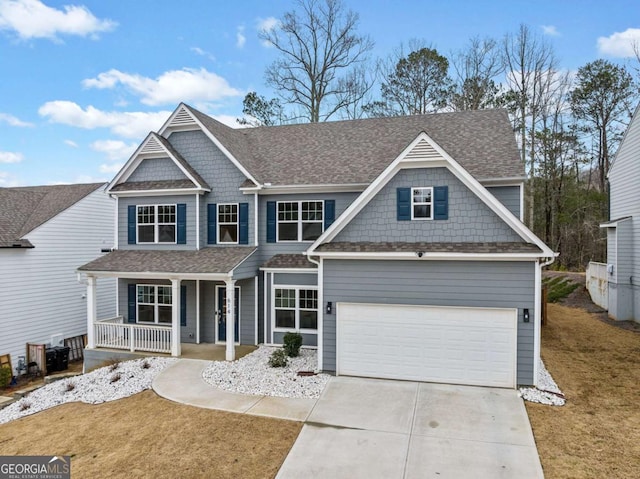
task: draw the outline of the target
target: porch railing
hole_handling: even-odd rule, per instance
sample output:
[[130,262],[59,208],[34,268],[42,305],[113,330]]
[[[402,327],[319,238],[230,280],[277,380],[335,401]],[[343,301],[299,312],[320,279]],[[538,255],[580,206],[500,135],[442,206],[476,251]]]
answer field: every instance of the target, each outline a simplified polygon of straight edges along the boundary
[[123,317],[116,317],[98,321],[94,324],[95,342],[95,347],[101,347],[134,351],[143,351],[165,353],[171,353],[171,338],[172,334],[171,327],[123,323]]

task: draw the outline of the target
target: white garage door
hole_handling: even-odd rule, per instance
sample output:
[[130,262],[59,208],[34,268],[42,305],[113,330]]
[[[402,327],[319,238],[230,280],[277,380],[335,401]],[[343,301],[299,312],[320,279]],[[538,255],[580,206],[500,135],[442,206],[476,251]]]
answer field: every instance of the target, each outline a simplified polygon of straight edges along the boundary
[[503,309],[348,303],[337,303],[337,374],[358,376],[498,387],[515,387],[516,373],[517,309]]

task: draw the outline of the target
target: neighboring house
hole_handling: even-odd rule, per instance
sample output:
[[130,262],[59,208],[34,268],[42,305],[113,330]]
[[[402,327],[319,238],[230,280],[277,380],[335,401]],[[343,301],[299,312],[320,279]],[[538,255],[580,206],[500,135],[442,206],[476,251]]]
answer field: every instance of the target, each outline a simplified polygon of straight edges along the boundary
[[607,232],[607,259],[608,305],[609,316],[617,320],[634,320],[640,322],[640,191],[640,129],[639,106],[636,110],[622,140],[608,175],[610,190],[610,221],[601,225]]
[[[52,337],[59,339],[86,334],[86,285],[78,282],[77,265],[100,256],[103,249],[111,249],[114,241],[113,215],[114,201],[104,194],[105,183],[66,185],[0,188],[0,354],[11,354],[13,366],[17,366],[19,356],[26,356],[25,343],[52,343]],[[113,280],[103,280],[96,303],[101,315],[115,315],[115,284]]]
[[226,343],[227,359],[235,358],[235,344],[281,344],[286,331],[300,331],[307,346],[318,346],[318,369],[339,374],[507,387],[536,383],[540,342],[541,265],[552,260],[555,254],[521,223],[524,170],[506,111],[481,111],[240,129],[230,128],[182,103],[157,133],[150,133],[106,190],[117,199],[117,250],[79,268],[88,278],[89,305],[93,304],[96,278],[117,277],[119,317],[102,322],[91,305],[89,309],[89,346],[98,358],[100,348],[164,351],[180,356],[180,342]]

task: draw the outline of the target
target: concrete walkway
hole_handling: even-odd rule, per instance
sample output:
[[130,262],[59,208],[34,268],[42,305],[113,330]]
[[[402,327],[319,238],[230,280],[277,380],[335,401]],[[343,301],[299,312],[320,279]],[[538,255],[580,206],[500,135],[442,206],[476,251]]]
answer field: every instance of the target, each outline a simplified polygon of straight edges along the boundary
[[153,383],[153,389],[162,397],[195,406],[306,422],[277,476],[278,479],[301,478],[370,478],[377,477],[407,479],[430,477],[451,478],[498,478],[539,479],[544,477],[524,403],[515,390],[343,377],[333,377],[318,400],[249,396],[221,391],[202,380],[202,372],[208,363],[203,361],[183,359],[163,371]]

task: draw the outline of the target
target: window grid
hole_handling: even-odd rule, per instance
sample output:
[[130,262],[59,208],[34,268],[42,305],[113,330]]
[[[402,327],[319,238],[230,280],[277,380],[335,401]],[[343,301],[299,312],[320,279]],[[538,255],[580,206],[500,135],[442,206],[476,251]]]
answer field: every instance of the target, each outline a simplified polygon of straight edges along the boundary
[[[160,285],[137,285],[137,322],[149,323],[171,323],[172,305],[172,287]],[[141,317],[146,317],[149,312],[152,316],[152,320],[142,320]]]
[[[317,289],[284,287],[282,288],[274,288],[274,308],[275,312],[273,322],[274,330],[293,330],[297,331],[302,330],[317,331],[318,301],[318,293]],[[284,327],[283,323],[291,325]]]
[[277,202],[277,242],[289,241],[293,242],[310,241],[314,241],[322,234],[324,227],[324,201],[312,201],[304,201],[282,202]]
[[414,187],[412,190],[412,195],[411,200],[412,204],[411,208],[412,219],[433,219],[433,187]]
[[176,205],[139,205],[137,208],[137,243],[141,244],[162,243],[176,243],[177,218],[176,215]]
[[218,204],[218,243],[238,244],[238,226],[239,222],[238,204]]

